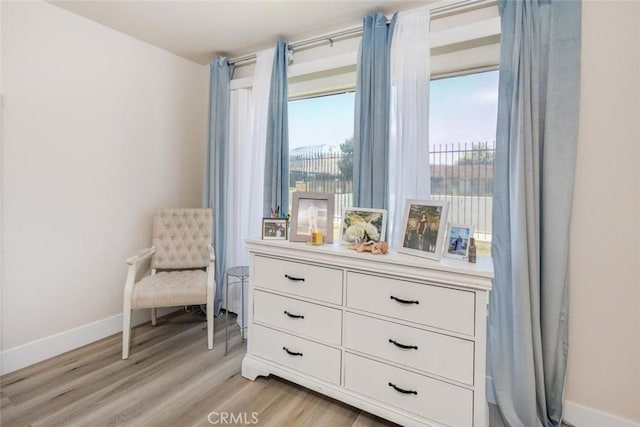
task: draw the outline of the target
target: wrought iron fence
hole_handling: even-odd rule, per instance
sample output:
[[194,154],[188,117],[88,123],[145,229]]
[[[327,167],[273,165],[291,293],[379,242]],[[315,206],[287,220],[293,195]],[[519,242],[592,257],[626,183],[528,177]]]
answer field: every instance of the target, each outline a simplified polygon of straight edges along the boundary
[[330,146],[316,146],[312,147],[304,147],[290,152],[289,168],[290,186],[291,191],[326,192],[335,193],[335,221],[340,221],[345,208],[352,206],[353,185],[352,178],[352,170],[342,163],[349,160],[338,148]]
[[480,142],[476,143],[441,144],[430,148],[431,197],[437,200],[449,200],[449,221],[457,224],[474,225],[476,239],[483,241],[490,241],[492,232],[493,178],[495,147],[495,143]]
[[[474,225],[476,238],[483,241],[491,241],[492,194],[493,188],[493,162],[495,151],[495,143],[483,143],[443,144],[430,147],[431,197],[438,200],[448,200],[450,204],[449,221],[457,224]],[[339,221],[345,208],[352,206],[353,179],[350,154],[344,155],[338,148],[329,146],[318,146],[301,148],[290,152],[290,191],[332,192],[336,194],[335,207],[335,222]]]

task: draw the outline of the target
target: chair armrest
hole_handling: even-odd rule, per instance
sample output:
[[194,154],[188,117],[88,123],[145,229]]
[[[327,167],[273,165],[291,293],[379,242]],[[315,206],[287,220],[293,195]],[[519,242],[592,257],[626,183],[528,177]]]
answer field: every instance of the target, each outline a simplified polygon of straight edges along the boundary
[[128,258],[126,261],[128,265],[135,265],[140,263],[155,253],[155,247],[153,246],[149,248],[145,248],[139,251],[134,255]]
[[153,245],[152,247],[143,249],[139,251],[134,255],[127,259],[128,269],[124,290],[124,304],[123,308],[125,312],[131,308],[131,297],[135,281],[137,271],[143,261],[152,256],[155,252],[155,248]]

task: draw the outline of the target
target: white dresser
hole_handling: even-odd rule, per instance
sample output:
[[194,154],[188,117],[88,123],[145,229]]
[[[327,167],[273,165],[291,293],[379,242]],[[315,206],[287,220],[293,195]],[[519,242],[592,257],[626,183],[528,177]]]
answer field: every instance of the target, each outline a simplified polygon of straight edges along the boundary
[[439,262],[401,254],[376,255],[358,253],[338,244],[320,246],[282,241],[249,240],[251,276],[250,280],[248,349],[242,365],[242,375],[249,379],[273,374],[402,425],[463,426],[487,426],[485,390],[486,322],[488,296],[493,275],[492,259],[479,257],[477,264],[446,258]]

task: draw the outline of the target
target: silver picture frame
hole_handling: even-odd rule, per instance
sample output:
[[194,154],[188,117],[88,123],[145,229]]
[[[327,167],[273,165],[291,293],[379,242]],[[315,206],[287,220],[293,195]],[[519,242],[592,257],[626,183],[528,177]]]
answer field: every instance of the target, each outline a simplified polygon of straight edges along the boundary
[[305,242],[311,240],[311,230],[316,229],[320,230],[323,234],[325,243],[333,243],[334,217],[334,211],[335,197],[333,193],[310,192],[293,192],[292,205],[292,210],[290,222],[290,231],[289,240],[292,242]]

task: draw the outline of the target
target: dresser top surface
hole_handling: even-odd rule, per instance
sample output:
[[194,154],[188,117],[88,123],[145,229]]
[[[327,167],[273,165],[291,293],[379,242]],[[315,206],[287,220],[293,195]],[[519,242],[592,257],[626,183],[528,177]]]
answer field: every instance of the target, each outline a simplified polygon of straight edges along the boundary
[[492,279],[494,275],[492,257],[477,257],[477,263],[470,263],[464,260],[444,257],[438,261],[391,251],[385,255],[373,255],[368,252],[360,253],[339,242],[317,246],[306,243],[292,242],[281,240],[246,239],[247,246],[250,251],[257,252],[278,252],[282,254],[286,254],[312,258],[317,257],[336,256],[348,262],[348,260],[361,261],[369,261],[384,264],[408,267],[474,276],[480,278]]

